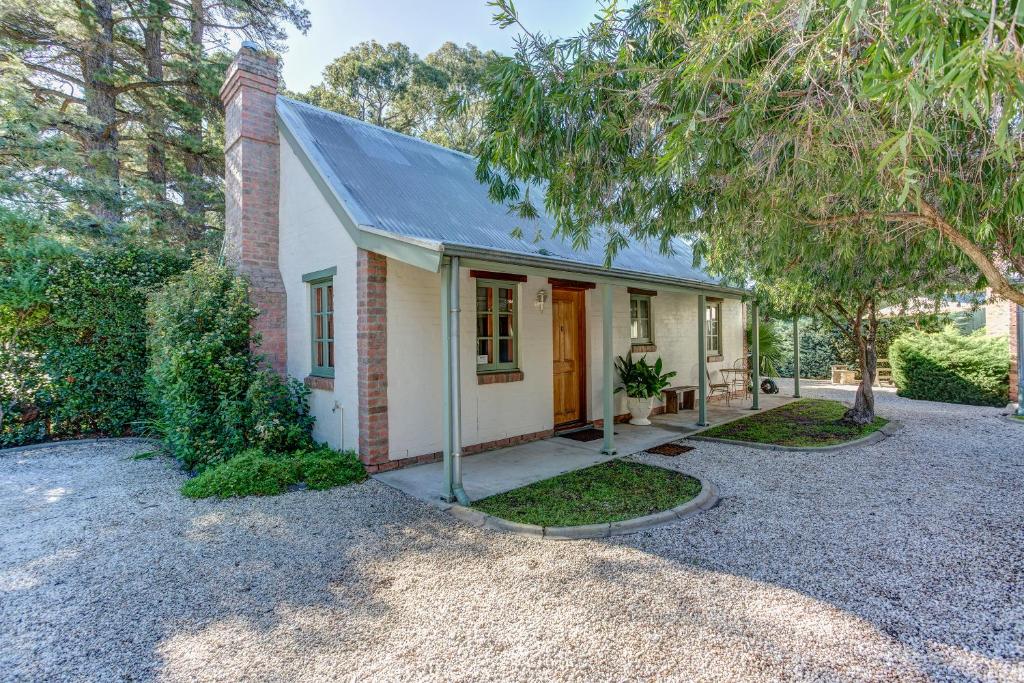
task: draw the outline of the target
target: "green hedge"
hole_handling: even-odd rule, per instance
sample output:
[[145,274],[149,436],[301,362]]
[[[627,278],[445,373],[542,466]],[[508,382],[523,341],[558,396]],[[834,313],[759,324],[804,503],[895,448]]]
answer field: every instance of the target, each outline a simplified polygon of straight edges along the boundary
[[70,437],[88,434],[122,435],[132,431],[133,424],[149,416],[144,389],[147,332],[145,314],[147,293],[188,266],[188,259],[178,253],[130,244],[94,247],[69,246],[47,235],[45,226],[8,213],[0,215],[0,428],[0,447],[34,442],[53,437]]
[[889,357],[898,394],[909,398],[971,405],[1004,406],[1008,401],[1009,349],[1007,339],[999,337],[987,337],[976,334],[964,337],[951,327],[937,333],[909,332],[898,338],[890,347]]
[[310,446],[313,421],[308,408],[308,391],[300,381],[281,379],[276,373],[261,368],[261,358],[251,351],[260,341],[252,335],[250,323],[258,312],[249,302],[247,282],[228,269],[201,261],[151,296],[148,311],[150,326],[149,392],[156,414],[153,424],[174,456],[189,470],[199,470],[227,461],[243,451],[254,449],[276,453],[290,453]]

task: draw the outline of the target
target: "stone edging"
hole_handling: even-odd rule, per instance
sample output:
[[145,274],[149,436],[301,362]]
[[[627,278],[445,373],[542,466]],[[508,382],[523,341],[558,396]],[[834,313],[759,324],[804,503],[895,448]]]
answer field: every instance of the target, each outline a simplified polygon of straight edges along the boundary
[[741,446],[761,450],[797,452],[830,452],[839,451],[859,446],[869,445],[883,440],[891,436],[901,429],[903,425],[894,419],[878,430],[861,438],[839,444],[824,446],[786,446],[704,436],[698,434],[685,437],[689,440],[710,442]]
[[158,439],[154,439],[145,437],[99,437],[101,438],[72,439],[42,442],[20,446],[0,449],[0,456],[32,450],[49,448],[53,447],[75,445],[86,445],[100,443],[111,442],[134,441],[147,443],[158,446],[162,444]]
[[685,503],[671,509],[649,515],[615,522],[565,527],[546,527],[515,522],[492,516],[477,510],[456,504],[451,505],[446,511],[463,522],[472,526],[508,532],[521,535],[557,540],[601,538],[628,534],[664,524],[693,515],[700,511],[709,509],[718,503],[719,499],[716,487],[706,479],[682,472],[699,480],[701,484],[701,491],[696,497]]
[[1024,419],[1020,419],[1015,417],[1011,414],[1009,415],[1004,415],[1000,416],[1004,421],[1009,422],[1015,424],[1019,426],[1024,426]]

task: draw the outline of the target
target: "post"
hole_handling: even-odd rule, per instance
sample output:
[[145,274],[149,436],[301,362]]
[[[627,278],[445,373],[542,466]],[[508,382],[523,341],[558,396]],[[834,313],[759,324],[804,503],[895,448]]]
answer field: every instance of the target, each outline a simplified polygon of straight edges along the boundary
[[614,443],[614,421],[615,415],[613,385],[614,366],[613,359],[613,303],[612,286],[604,282],[601,286],[602,304],[602,366],[603,406],[603,442],[602,453],[612,456],[616,453]]
[[451,257],[447,274],[448,279],[449,315],[448,338],[448,373],[450,386],[449,427],[451,471],[451,488],[454,498],[462,505],[469,505],[470,501],[463,487],[461,461],[461,390],[460,367],[460,257]]
[[759,307],[756,300],[752,300],[751,305],[752,345],[751,382],[752,380],[752,410],[759,410],[760,376],[759,330]]
[[441,313],[442,353],[442,416],[443,448],[443,480],[441,498],[446,502],[453,502],[455,498],[453,487],[452,452],[452,427],[451,398],[452,386],[450,368],[450,344],[451,340],[450,329],[451,316],[450,295],[451,266],[446,258],[441,266],[441,284],[440,291]]
[[799,325],[799,316],[794,314],[793,323],[794,370],[794,375],[793,379],[794,385],[794,389],[793,398],[800,398],[800,348]]
[[698,294],[697,324],[698,348],[698,394],[699,404],[697,425],[701,427],[708,426],[706,415],[707,387],[706,329],[706,298],[705,294]]
[[1018,407],[1016,413],[1020,416],[1024,416],[1024,306],[1016,305],[1016,334],[1017,368],[1017,380],[1018,384],[1017,399]]

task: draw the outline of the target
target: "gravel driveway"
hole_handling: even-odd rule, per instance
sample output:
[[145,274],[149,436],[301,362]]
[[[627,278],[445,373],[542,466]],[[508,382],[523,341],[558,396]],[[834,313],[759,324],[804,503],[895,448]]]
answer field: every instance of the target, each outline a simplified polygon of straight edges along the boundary
[[[905,422],[903,431],[879,444],[835,453],[774,453],[705,442],[682,457],[644,459],[710,477],[724,496],[719,507],[672,525],[616,539],[559,543],[472,529],[375,481],[345,489],[225,502],[188,501],[175,492],[183,477],[165,461],[130,459],[148,446],[128,441],[53,447],[0,455],[0,680],[158,680],[181,681],[368,679],[534,680],[1024,680],[1024,427],[1000,419],[998,410],[906,401],[889,393],[879,396],[879,413]],[[805,395],[831,395],[819,387]]]

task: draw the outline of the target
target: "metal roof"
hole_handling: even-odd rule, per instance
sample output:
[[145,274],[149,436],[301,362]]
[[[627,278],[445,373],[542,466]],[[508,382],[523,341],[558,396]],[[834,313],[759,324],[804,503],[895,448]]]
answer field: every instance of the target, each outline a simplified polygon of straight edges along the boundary
[[521,259],[524,265],[546,265],[553,268],[573,264],[603,269],[605,273],[655,281],[708,285],[743,293],[738,288],[726,287],[693,264],[692,249],[681,240],[673,240],[673,254],[662,254],[655,244],[634,243],[616,253],[611,269],[604,269],[604,244],[595,240],[585,249],[576,249],[565,239],[553,235],[554,221],[541,207],[538,219],[524,219],[488,197],[488,188],[474,177],[477,162],[474,157],[352,118],[279,96],[277,108],[280,121],[334,194],[359,228],[437,249],[445,253],[492,258]]

